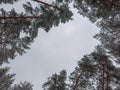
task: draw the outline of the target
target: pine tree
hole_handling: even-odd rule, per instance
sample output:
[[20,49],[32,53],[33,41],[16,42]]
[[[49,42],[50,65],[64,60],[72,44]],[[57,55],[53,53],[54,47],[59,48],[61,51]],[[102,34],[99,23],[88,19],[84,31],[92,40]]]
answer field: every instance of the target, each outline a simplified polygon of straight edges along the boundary
[[[61,23],[65,23],[72,19],[73,18],[71,18],[73,14],[72,13],[69,9],[69,1],[67,0],[57,1],[53,1],[52,4],[50,4],[37,0],[33,0],[33,1],[38,3],[38,7],[37,5],[34,9],[31,3],[29,2],[23,4],[23,7],[25,11],[23,14],[23,12],[19,13],[13,9],[11,11],[7,11],[2,8],[1,7],[0,16],[0,58],[0,64],[5,63],[3,62],[8,62],[8,59],[14,59],[16,55],[20,54],[21,55],[26,52],[26,49],[29,49],[30,44],[32,43],[37,36],[39,27],[40,28],[43,29],[47,32],[49,31],[51,27],[56,26],[57,26]],[[15,4],[15,2],[13,1],[19,1],[18,0],[6,0],[0,2],[7,4],[5,3],[10,3],[10,2]]]
[[[37,36],[39,27],[40,28],[43,29],[47,32],[49,31],[51,27],[56,26],[58,26],[59,23],[63,23],[67,22],[72,19],[71,16],[72,16],[72,12],[69,9],[68,2],[70,1],[66,0],[62,0],[52,2],[52,4],[50,4],[37,0],[32,0],[39,3],[37,7],[33,8],[31,3],[29,2],[28,2],[22,5],[25,11],[23,14],[23,12],[19,13],[13,8],[11,11],[7,11],[2,8],[1,7],[0,14],[0,65],[1,65],[6,62],[8,63],[9,62],[8,59],[14,59],[17,54],[23,55],[22,54],[26,51],[24,50],[29,49],[29,46],[34,40]],[[32,90],[32,86],[31,84],[26,82],[18,84],[13,85],[15,86],[10,86],[11,83],[9,79],[12,78],[12,75],[8,75],[7,80],[5,80],[5,84],[2,84],[3,82],[1,81],[1,86],[0,90]],[[14,4],[19,0],[1,0],[0,3],[1,4]],[[64,71],[60,73],[64,75],[59,76],[59,79],[64,81],[65,77],[64,78],[65,71]],[[56,87],[60,89],[62,84],[63,90],[64,88],[64,82],[63,84],[61,80],[61,83],[59,83],[59,87]],[[2,81],[4,77],[0,76],[0,77]],[[8,86],[9,84],[9,88]],[[10,83],[7,83],[8,82]]]
[[52,75],[52,76],[48,78],[48,81],[43,84],[43,86],[44,90],[67,90],[66,77],[66,72],[67,71],[63,70],[59,73],[61,74],[56,74],[56,73]]
[[[92,23],[96,23],[97,26],[101,29],[100,33],[95,35],[95,39],[96,38],[101,41],[101,46],[103,47],[98,46],[95,51],[88,55],[86,55],[78,62],[78,66],[75,69],[71,74],[69,78],[71,80],[69,89],[72,90],[87,90],[85,89],[94,90],[119,90],[120,88],[120,69],[113,65],[112,61],[110,58],[111,56],[118,60],[116,61],[120,64],[120,39],[119,41],[120,35],[120,12],[120,1],[118,0],[73,0],[74,8],[77,8],[79,13],[85,17],[89,18],[89,19]],[[38,6],[37,6],[33,8],[32,4],[29,2],[23,4],[24,12],[19,13],[13,9],[10,11],[6,11],[2,8],[1,7],[0,14],[0,65],[1,65],[6,62],[9,62],[8,59],[14,59],[16,55],[25,53],[26,49],[29,49],[29,46],[34,40],[37,36],[39,28],[44,29],[47,33],[52,27],[57,26],[61,23],[65,23],[72,19],[72,17],[73,13],[69,10],[69,5],[72,0],[58,0],[54,1],[50,4],[44,2],[39,0],[33,0],[33,1],[38,3]],[[13,80],[14,74],[7,74],[7,73],[9,69],[7,68],[3,68],[1,69],[0,70],[0,90],[10,90],[8,89],[17,90],[32,90],[32,86],[31,84],[26,82],[18,84],[14,85],[16,86],[10,87],[13,82]],[[66,82],[66,70],[62,70],[59,75],[57,74],[53,74],[43,86],[44,90],[68,90]],[[20,0],[0,0],[0,4],[14,4]]]
[[112,18],[115,14],[115,17],[118,13],[119,15],[120,6],[119,8],[120,4],[120,1],[118,0],[74,0],[74,7],[78,9],[78,13],[79,13],[84,16],[89,18],[90,21],[94,23],[95,22],[101,22],[105,21],[110,18]]
[[13,90],[33,90],[32,86],[33,87],[34,86],[30,83],[25,81],[25,82],[22,83],[21,81],[20,84],[16,84],[10,89]]
[[108,52],[112,57],[113,55],[115,59],[116,58],[118,63],[120,63],[120,42],[119,37],[120,39],[120,33],[119,35],[120,31],[120,1],[118,0],[74,0],[74,7],[78,9],[78,13],[79,13],[85,17],[87,17],[91,22],[96,23],[97,26],[101,29],[99,34],[95,35],[96,38],[101,41],[101,43]]
[[[110,57],[106,55],[104,49],[99,46],[98,46],[95,51],[90,54],[85,56],[78,62],[78,66],[75,69],[71,74],[69,78],[70,78],[71,83],[70,87],[71,89],[69,90],[120,90],[117,88],[120,88],[119,86],[120,82],[120,68],[118,68],[115,66],[114,66],[112,62],[109,58]],[[114,87],[112,86],[113,84],[114,86]]]
[[7,67],[5,68],[0,68],[0,90],[9,90],[10,89],[12,84],[13,84],[15,74],[8,74],[9,68]]
[[22,83],[21,81],[20,84],[14,84],[16,85],[13,84],[14,82],[15,77],[14,79],[15,75],[16,74],[9,74],[9,69],[11,69],[7,67],[3,68],[1,66],[0,71],[0,90],[34,90],[32,89],[33,85],[31,83],[27,82],[26,81]]
[[70,83],[70,90],[85,90],[89,89],[90,90],[94,90],[94,86],[95,78],[97,74],[95,73],[97,73],[97,69],[94,61],[90,59],[89,55],[85,55],[78,63],[78,65],[75,69],[70,75],[69,77],[71,85]]

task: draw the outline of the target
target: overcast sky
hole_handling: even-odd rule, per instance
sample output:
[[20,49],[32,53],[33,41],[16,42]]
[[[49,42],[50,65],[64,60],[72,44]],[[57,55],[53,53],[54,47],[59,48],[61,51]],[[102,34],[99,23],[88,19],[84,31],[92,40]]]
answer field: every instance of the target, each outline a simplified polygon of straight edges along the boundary
[[[27,50],[27,53],[22,56],[18,56],[14,59],[16,60],[12,60],[9,65],[6,65],[11,67],[10,72],[12,73],[16,73],[16,76],[15,83],[17,83],[20,81],[29,81],[34,84],[34,90],[43,90],[41,87],[44,82],[48,80],[46,79],[53,74],[56,73],[57,73],[63,69],[66,69],[69,76],[69,73],[73,71],[76,65],[78,60],[84,56],[82,55],[88,54],[93,51],[95,46],[99,43],[96,39],[93,38],[94,35],[99,32],[99,29],[94,25],[87,19],[79,15],[74,11],[74,20],[69,22],[69,23],[59,25],[58,27],[55,27],[50,30],[51,31],[47,33],[43,30],[39,29],[39,33],[37,38],[35,39],[34,43],[31,44],[31,49]],[[15,8],[19,8],[21,7],[17,7]]]

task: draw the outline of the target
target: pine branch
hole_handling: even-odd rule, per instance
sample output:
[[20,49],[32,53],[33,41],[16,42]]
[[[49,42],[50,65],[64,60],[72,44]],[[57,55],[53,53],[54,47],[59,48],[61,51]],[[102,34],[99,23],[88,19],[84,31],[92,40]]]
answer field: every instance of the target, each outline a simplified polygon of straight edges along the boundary
[[19,19],[32,18],[40,18],[40,16],[16,16],[18,17],[14,16],[0,16],[0,19]]
[[[40,16],[16,16],[18,17],[14,16],[0,16],[0,19],[17,19],[21,18],[19,19],[32,18],[40,18]],[[52,7],[61,11],[63,10],[59,8],[50,4],[46,3],[42,1],[36,0],[32,0],[37,2],[43,4],[46,6]]]
[[52,7],[57,9],[60,10],[61,10],[61,9],[57,7],[52,5],[39,0],[32,0],[37,2],[43,4],[46,6]]

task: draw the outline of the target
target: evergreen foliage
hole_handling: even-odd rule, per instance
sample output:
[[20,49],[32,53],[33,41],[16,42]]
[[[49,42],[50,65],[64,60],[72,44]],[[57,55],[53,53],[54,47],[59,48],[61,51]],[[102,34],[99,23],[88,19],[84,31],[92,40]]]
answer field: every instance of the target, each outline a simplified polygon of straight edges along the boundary
[[20,84],[14,84],[16,85],[13,84],[14,82],[15,77],[14,79],[15,75],[16,74],[10,74],[8,73],[10,68],[7,67],[3,68],[1,66],[0,71],[0,90],[33,90],[32,86],[33,88],[33,85],[31,83],[27,82],[26,81],[22,83],[21,81]]
[[59,73],[61,74],[56,74],[56,73],[52,75],[52,76],[48,78],[48,81],[43,84],[43,86],[44,90],[67,90],[66,77],[66,72],[67,71],[63,70]]
[[20,0],[0,0],[0,5],[2,3],[6,4],[10,3],[8,4],[14,4],[12,3],[16,2]]
[[69,83],[71,83],[70,87],[71,89],[69,90],[118,90],[120,89],[119,85],[120,87],[120,68],[117,67],[113,65],[112,61],[108,58],[110,57],[106,55],[105,52],[102,47],[98,46],[95,51],[88,55],[86,55],[78,62],[78,66],[75,69],[71,74],[69,78],[71,82]]
[[[69,79],[70,81],[67,85],[66,81],[67,77],[66,75],[66,71],[64,70],[61,71],[60,74],[53,74],[50,78],[49,76],[48,81],[43,84],[43,89],[46,90],[120,90],[120,68],[116,67],[113,63],[112,61],[116,61],[119,65],[120,63],[120,9],[120,0],[55,0],[50,4],[44,2],[39,0],[33,0],[33,1],[38,3],[38,6],[34,7],[33,6],[31,2],[27,2],[23,4],[24,12],[19,13],[13,8],[12,10],[8,11],[4,10],[4,8],[0,8],[0,66],[4,63],[9,63],[8,59],[14,59],[18,54],[20,55],[24,54],[34,40],[37,36],[38,34],[38,30],[41,29],[45,30],[47,33],[53,27],[57,26],[61,23],[65,23],[71,20],[73,15],[72,11],[70,10],[69,5],[72,1],[74,6],[78,11],[83,17],[87,17],[91,22],[96,24],[101,29],[99,33],[94,36],[94,37],[100,41],[101,41],[101,45],[98,45],[94,51],[88,55],[86,55],[79,61],[77,66],[74,71],[70,74]],[[0,68],[0,90],[32,90],[33,85],[30,83],[25,81],[25,82],[18,84],[12,85],[12,84],[14,80],[14,74],[8,74],[8,72],[9,68]],[[0,0],[0,4],[14,4],[20,0]],[[115,60],[111,60],[111,57],[114,57]]]
[[11,86],[11,84],[12,84],[14,80],[14,76],[16,75],[12,74],[8,74],[9,68],[5,67],[7,68],[0,68],[0,90],[9,90]]
[[10,89],[13,90],[33,90],[32,86],[33,87],[34,86],[30,83],[25,81],[25,82],[22,83],[21,81],[20,84],[16,84]]
[[[51,27],[56,26],[61,23],[65,23],[73,19],[71,18],[73,14],[72,13],[69,9],[68,2],[70,1],[66,0],[63,0],[63,2],[59,1],[56,1],[52,2],[52,6],[50,6],[50,4],[43,3],[39,3],[34,9],[32,5],[30,2],[23,4],[23,9],[24,7],[25,12],[18,13],[13,9],[10,11],[6,11],[2,8],[1,7],[0,18],[0,58],[0,64],[2,64],[4,62],[8,62],[8,59],[14,59],[16,55],[20,54],[21,55],[26,52],[26,49],[29,49],[29,45],[32,43],[37,36],[39,27],[40,28],[43,29],[47,32],[49,31]],[[34,0],[37,1],[39,0]]]
[[74,7],[78,9],[78,13],[79,13],[85,17],[89,18],[90,21],[94,23],[96,23],[97,26],[101,28],[101,29],[100,33],[96,34],[95,37],[96,38],[100,41],[101,41],[101,43],[104,47],[105,49],[106,47],[107,53],[108,53],[115,57],[116,58],[118,63],[120,63],[120,33],[119,35],[120,31],[120,0],[74,0]]
[[[70,74],[69,79],[70,82],[69,82],[65,84],[67,88],[62,89],[64,85],[61,86],[57,83],[60,83],[60,79],[57,79],[62,75],[66,75],[61,73],[60,75],[54,74],[50,77],[49,77],[47,82],[43,85],[44,90],[119,90],[120,88],[120,68],[114,66],[112,61],[106,53],[103,47],[101,46],[97,46],[95,50],[91,53],[89,55],[85,55],[79,62],[78,60],[78,64],[74,71]],[[62,83],[65,83],[65,81],[62,81]]]

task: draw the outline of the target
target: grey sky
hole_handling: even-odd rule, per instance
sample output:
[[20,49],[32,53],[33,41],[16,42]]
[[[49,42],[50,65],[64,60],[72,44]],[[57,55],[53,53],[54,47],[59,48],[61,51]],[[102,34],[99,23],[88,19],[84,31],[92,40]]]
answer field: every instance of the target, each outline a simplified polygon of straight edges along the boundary
[[61,25],[58,27],[52,28],[49,33],[47,33],[42,30],[39,31],[39,34],[34,43],[32,43],[31,48],[31,49],[27,51],[27,53],[22,56],[17,56],[15,60],[10,63],[11,70],[10,71],[17,74],[16,77],[16,82],[26,80],[32,82],[34,85],[34,90],[40,90],[41,86],[43,83],[43,82],[47,80],[47,77],[52,76],[50,75],[56,72],[58,73],[60,70],[65,69],[69,72],[68,73],[72,72],[75,66],[77,65],[77,61],[84,55],[89,53],[93,51],[94,47],[94,46],[98,44],[98,41],[94,39],[93,40],[93,35],[99,30],[95,26],[86,19],[83,18],[79,16],[74,18],[75,20],[63,25]]
[[24,81],[24,80],[32,82],[34,85],[34,90],[42,90],[41,86],[47,79],[50,76],[56,72],[57,73],[63,69],[66,69],[68,72],[68,74],[73,71],[75,66],[77,65],[77,61],[79,60],[84,56],[82,55],[88,54],[94,50],[94,48],[98,43],[98,41],[93,38],[93,34],[94,35],[100,30],[87,19],[75,13],[74,20],[68,23],[64,24],[62,24],[57,27],[52,28],[49,33],[47,33],[43,30],[41,30],[40,28],[38,37],[35,39],[34,43],[31,44],[31,49],[26,51],[28,52],[22,56],[18,56],[14,59],[16,60],[11,61],[9,65],[6,65],[11,67],[10,72],[12,73],[16,73],[16,76],[15,83],[17,83],[20,81]]

